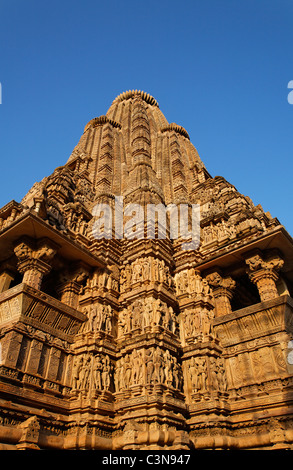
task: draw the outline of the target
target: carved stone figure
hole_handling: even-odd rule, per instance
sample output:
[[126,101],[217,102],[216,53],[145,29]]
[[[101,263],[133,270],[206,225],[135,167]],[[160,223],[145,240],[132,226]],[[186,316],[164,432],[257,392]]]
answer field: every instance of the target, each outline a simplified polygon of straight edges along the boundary
[[197,359],[194,357],[192,357],[189,363],[188,370],[188,374],[190,378],[191,382],[192,390],[193,392],[197,392],[200,388],[199,379],[199,372]]
[[142,267],[141,262],[142,261],[138,260],[134,263],[133,264],[133,282],[137,282],[141,280],[142,272]]
[[155,371],[154,364],[154,350],[151,348],[145,352],[146,370],[146,381],[148,384],[153,383],[154,377],[154,369]]
[[73,366],[72,375],[72,388],[75,390],[80,389],[80,376],[81,370],[83,366],[83,357],[79,357],[81,358],[75,358]]
[[142,277],[144,281],[148,281],[150,278],[150,265],[148,257],[143,260],[142,267]]
[[103,364],[101,358],[99,354],[98,353],[95,357],[94,362],[94,388],[98,390],[102,390],[102,376]]

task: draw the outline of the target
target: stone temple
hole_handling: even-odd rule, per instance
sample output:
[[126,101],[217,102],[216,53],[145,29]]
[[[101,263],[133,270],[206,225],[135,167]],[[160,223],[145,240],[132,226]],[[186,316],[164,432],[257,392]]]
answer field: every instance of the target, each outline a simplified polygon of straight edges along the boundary
[[[165,119],[155,98],[144,92],[135,90],[122,93],[114,100],[107,113],[90,121],[66,163],[32,187],[21,202],[10,201],[0,211],[0,449],[102,449],[106,450],[151,449],[293,449],[293,299],[293,240],[279,221],[243,195],[221,176],[212,177],[204,165],[184,128]],[[185,249],[193,219],[197,219],[198,239],[193,248]],[[183,234],[177,218],[188,227]]]

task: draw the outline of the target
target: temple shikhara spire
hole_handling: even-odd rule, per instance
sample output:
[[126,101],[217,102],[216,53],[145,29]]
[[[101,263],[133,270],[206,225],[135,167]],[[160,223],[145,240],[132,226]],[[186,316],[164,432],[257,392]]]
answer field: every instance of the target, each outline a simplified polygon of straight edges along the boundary
[[153,449],[187,450],[200,449],[293,449],[293,383],[293,240],[278,220],[220,176],[211,177],[184,127],[167,121],[155,99],[143,91],[132,90],[122,93],[114,100],[106,114],[90,120],[71,154],[51,175],[36,183],[20,202],[10,201],[0,211],[0,449],[103,449],[108,450]]

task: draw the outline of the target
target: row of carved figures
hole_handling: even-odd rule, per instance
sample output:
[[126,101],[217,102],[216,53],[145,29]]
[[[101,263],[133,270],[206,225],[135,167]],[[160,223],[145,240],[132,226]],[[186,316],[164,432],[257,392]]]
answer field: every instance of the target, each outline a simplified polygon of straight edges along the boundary
[[111,289],[118,292],[120,287],[120,293],[123,293],[135,283],[147,281],[152,282],[165,283],[169,288],[174,287],[177,295],[187,294],[192,295],[200,295],[204,297],[212,297],[212,291],[207,279],[202,278],[199,272],[193,268],[185,269],[175,274],[174,279],[171,275],[168,267],[163,260],[159,260],[151,257],[140,258],[131,264],[127,264],[122,268],[120,278],[120,285],[118,279],[110,272],[100,270],[96,270],[91,277],[87,279],[86,285],[83,288],[81,294],[84,294],[94,288],[103,289]]
[[[92,355],[88,353],[84,355],[77,356],[74,360],[72,374],[72,387],[73,391],[92,390],[108,391],[112,389],[113,379],[116,392],[121,392],[127,390],[131,387],[137,385],[143,386],[148,385],[163,385],[181,392],[183,385],[183,378],[182,369],[175,356],[171,355],[169,350],[164,351],[157,346],[146,349],[134,350],[117,361],[115,371],[114,366],[108,355],[102,356],[100,354]],[[205,357],[199,356],[190,358],[187,367],[187,377],[190,382],[192,393],[203,393],[208,391],[225,392],[227,389],[227,383],[224,365],[221,357]]]
[[225,371],[222,358],[218,357],[209,357],[209,369],[208,366],[208,362],[206,357],[192,357],[189,362],[188,367],[188,376],[190,379],[192,391],[194,393],[201,392],[205,392],[209,390],[219,391],[224,392],[227,390],[227,383]]
[[[187,269],[175,274],[174,281],[167,266],[163,260],[160,260],[150,257],[141,258],[130,264],[126,264],[121,270],[120,283],[120,290],[122,294],[126,289],[131,287],[135,283],[139,281],[148,281],[153,282],[166,283],[168,287],[175,286],[177,295],[186,293],[207,296],[211,296],[211,289],[206,279],[202,279],[199,272],[193,268]],[[90,288],[104,288],[118,291],[118,281],[114,275],[105,271],[96,270],[91,278],[88,278],[83,294]]]
[[184,312],[183,321],[183,329],[185,338],[195,336],[201,334],[203,338],[210,337],[214,337],[213,325],[214,311],[208,309],[204,307],[198,307],[200,308],[188,309]]
[[139,282],[149,281],[150,282],[166,283],[170,288],[172,285],[172,278],[168,267],[165,263],[164,260],[160,260],[149,256],[149,257],[140,258],[131,263],[126,264],[121,271],[121,292],[123,292],[133,284]]
[[[207,280],[202,278],[199,272],[193,268],[187,269],[175,274],[174,278],[174,282],[169,270],[164,261],[149,257],[137,259],[133,264],[128,264],[121,270],[120,283],[120,290],[122,294],[126,289],[131,287],[135,283],[139,281],[145,281],[165,283],[170,287],[175,286],[177,296],[185,293],[206,296],[211,296],[212,292]],[[97,270],[92,277],[88,279],[84,291],[85,292],[93,287],[110,289],[118,291],[118,280],[110,273]]]
[[175,334],[177,330],[177,321],[175,313],[172,308],[160,300],[151,297],[143,299],[138,299],[132,303],[130,307],[123,309],[119,315],[119,319],[118,323],[119,329],[119,336],[128,333],[134,329],[140,329],[143,331],[147,327],[161,326]]
[[[155,348],[153,347],[148,350],[136,350],[117,361],[114,380],[115,388],[116,392],[125,390],[133,385],[162,384],[181,391],[183,383],[182,371],[176,357],[172,356],[168,350],[162,351],[159,347]],[[72,390],[79,391],[92,389],[95,390],[110,390],[112,383],[114,367],[108,355],[102,357],[98,354],[94,356],[89,354],[76,357],[73,364],[72,377]]]
[[161,384],[178,390],[182,390],[183,380],[181,367],[179,364],[176,357],[172,356],[168,350],[164,351],[158,347],[153,347],[146,350],[134,350],[133,352],[118,360],[115,373],[115,391],[122,391],[127,389],[131,386],[138,385]]
[[[148,298],[135,300],[128,308],[124,308],[119,314],[118,327],[118,336],[124,335],[136,329],[143,331],[148,327],[153,327],[160,326],[176,335],[178,331],[178,322],[173,308],[160,300],[150,297]],[[201,308],[189,309],[184,313],[183,320],[183,329],[185,338],[200,334],[204,337],[214,336],[212,323],[214,316],[213,310],[202,307]],[[112,334],[112,328],[113,312],[110,305],[97,304],[86,308],[82,311],[88,316],[88,320],[84,325],[81,332],[92,332],[103,331],[108,334]]]
[[[235,225],[223,219],[218,223],[209,222],[211,223],[201,229],[201,241],[203,245],[206,245],[218,241],[234,238],[237,236],[237,229]],[[71,211],[63,217],[56,207],[51,205],[49,208],[48,213],[53,215],[58,220],[62,217],[62,224],[69,228],[71,230],[82,235],[89,236],[90,232],[88,221],[84,219],[83,214],[78,214],[73,211]],[[202,218],[214,216],[214,211],[208,210],[202,214]],[[139,268],[134,270],[140,278],[141,273]],[[260,227],[261,225],[255,218],[254,225]]]
[[111,386],[113,371],[113,365],[108,355],[102,357],[98,354],[94,356],[89,354],[76,357],[73,365],[72,376],[72,390],[86,390],[90,389],[99,390],[109,390]]
[[189,269],[185,269],[175,274],[174,279],[176,290],[176,294],[179,295],[186,294],[186,293],[195,295],[210,296],[213,294],[207,280],[202,278],[199,273],[193,268]]
[[88,315],[88,320],[83,326],[81,332],[92,332],[103,331],[107,333],[107,334],[111,334],[112,330],[112,322],[113,314],[111,306],[109,305],[98,304],[98,305],[85,308],[82,312]]
[[94,288],[103,289],[101,288],[107,289],[111,289],[117,291],[119,290],[119,283],[117,279],[113,276],[113,274],[106,271],[98,270],[96,270],[93,274],[92,276],[87,279],[86,285],[83,289],[82,295],[83,294]]
[[228,223],[221,219],[221,222],[215,225],[212,221],[208,226],[201,228],[201,236],[202,244],[205,245],[213,242],[218,240],[236,238],[236,230],[234,225]]

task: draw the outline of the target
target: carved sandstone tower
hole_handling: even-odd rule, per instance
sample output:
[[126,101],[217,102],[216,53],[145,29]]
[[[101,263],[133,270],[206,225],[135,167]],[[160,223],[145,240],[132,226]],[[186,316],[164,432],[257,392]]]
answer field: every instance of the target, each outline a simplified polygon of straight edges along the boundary
[[[154,98],[142,91],[127,91],[116,98],[106,114],[90,121],[67,162],[34,186],[19,204],[13,200],[0,210],[0,449],[222,449],[293,448],[292,381],[293,320],[292,281],[293,242],[280,222],[240,193],[222,177],[212,177],[205,168],[185,129],[166,120]],[[200,209],[200,238],[186,250],[187,236],[191,234],[193,207]],[[165,218],[160,218],[159,211],[165,208]],[[185,236],[181,229],[185,220]]]

